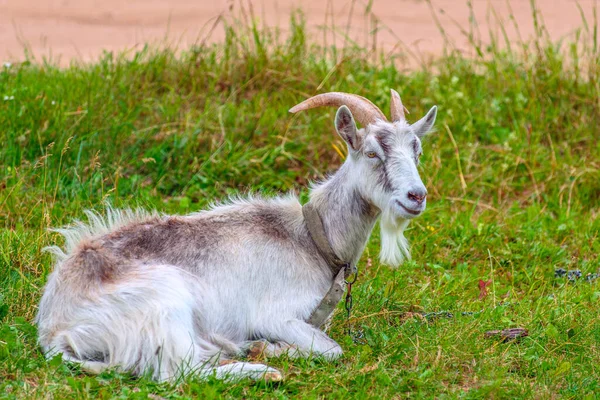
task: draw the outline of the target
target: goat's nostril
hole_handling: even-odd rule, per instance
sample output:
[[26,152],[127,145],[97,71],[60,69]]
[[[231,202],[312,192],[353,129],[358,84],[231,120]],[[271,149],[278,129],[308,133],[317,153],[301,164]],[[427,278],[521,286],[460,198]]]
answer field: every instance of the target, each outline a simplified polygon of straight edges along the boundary
[[422,203],[426,197],[428,192],[424,191],[409,191],[407,195],[409,199],[418,203]]

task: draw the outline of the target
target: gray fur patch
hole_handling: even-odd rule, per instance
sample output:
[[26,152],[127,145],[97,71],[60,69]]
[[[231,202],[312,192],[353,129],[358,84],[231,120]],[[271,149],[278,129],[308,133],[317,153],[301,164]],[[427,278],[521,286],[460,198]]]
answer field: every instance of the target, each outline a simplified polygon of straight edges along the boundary
[[202,258],[208,248],[217,246],[222,237],[219,228],[225,225],[231,226],[231,221],[207,218],[190,219],[172,216],[161,218],[155,218],[144,222],[131,224],[102,238],[104,246],[111,249],[117,254],[126,258],[140,260],[152,259],[176,265],[184,265],[192,259]]
[[389,156],[390,152],[391,146],[389,142],[391,136],[395,134],[395,133],[389,130],[385,129],[380,129],[375,135],[375,137],[378,143],[382,149],[386,158]]
[[98,243],[94,241],[84,241],[79,246],[78,250],[69,258],[65,264],[65,273],[70,277],[76,280],[76,284],[82,284],[83,286],[102,284],[116,282],[121,276],[123,272],[123,264],[118,262],[109,251],[107,251]]
[[390,180],[388,176],[387,165],[385,162],[378,170],[378,182],[383,188],[388,193],[393,191],[393,187]]
[[351,210],[352,214],[356,214],[365,217],[374,218],[378,215],[379,211],[377,207],[362,197],[360,193],[356,189],[353,193],[351,204]]
[[259,206],[249,214],[253,226],[257,227],[261,233],[272,239],[280,241],[286,241],[290,239],[290,233],[286,225],[286,221],[279,211],[272,208]]

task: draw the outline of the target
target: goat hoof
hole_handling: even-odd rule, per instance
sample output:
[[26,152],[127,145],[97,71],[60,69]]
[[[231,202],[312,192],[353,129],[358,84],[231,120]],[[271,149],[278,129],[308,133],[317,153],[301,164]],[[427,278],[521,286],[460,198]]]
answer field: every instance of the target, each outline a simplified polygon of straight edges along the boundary
[[253,343],[252,343],[250,347],[248,349],[247,355],[248,359],[255,360],[259,360],[265,358],[265,352],[267,348],[268,344],[266,341],[257,341]]
[[268,372],[264,374],[264,378],[263,378],[265,382],[279,382],[283,381],[283,376],[280,371],[276,371],[272,372]]

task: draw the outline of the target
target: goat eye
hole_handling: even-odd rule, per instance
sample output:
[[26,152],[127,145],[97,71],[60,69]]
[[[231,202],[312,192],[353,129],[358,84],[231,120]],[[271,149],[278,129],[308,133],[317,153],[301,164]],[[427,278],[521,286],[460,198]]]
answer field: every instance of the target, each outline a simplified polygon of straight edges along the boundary
[[376,158],[377,156],[377,154],[376,153],[371,151],[372,152],[367,152],[366,154],[368,158]]

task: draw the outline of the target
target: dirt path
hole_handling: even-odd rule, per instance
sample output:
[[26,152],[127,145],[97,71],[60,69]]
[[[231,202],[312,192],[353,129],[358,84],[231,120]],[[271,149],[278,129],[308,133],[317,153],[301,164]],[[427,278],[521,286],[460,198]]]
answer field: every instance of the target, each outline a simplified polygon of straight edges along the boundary
[[[205,35],[218,16],[242,15],[242,8],[249,14],[249,0],[0,0],[0,61],[16,61],[24,59],[24,46],[28,47],[37,60],[48,56],[66,66],[70,60],[93,61],[105,50],[139,49],[147,42],[155,43],[163,41],[165,37],[186,47]],[[313,40],[341,45],[350,19],[348,36],[360,44],[372,46],[374,36],[369,34],[375,26],[371,17],[365,15],[365,0],[251,0],[254,14],[266,24],[280,26],[283,32],[287,31],[290,12],[300,6],[304,11]],[[373,0],[372,13],[380,19],[376,42],[387,50],[400,49],[406,54],[416,53],[413,59],[434,57],[442,51],[443,42],[428,3],[421,0]],[[555,39],[567,36],[573,38],[575,29],[581,26],[581,16],[575,0],[537,0],[550,36]],[[461,48],[466,42],[456,25],[469,28],[469,11],[466,0],[431,0],[442,25]],[[488,38],[489,21],[494,19],[490,12],[490,4],[507,27],[509,37],[513,42],[520,37],[508,17],[510,13],[505,0],[471,0],[483,39]],[[529,38],[534,31],[529,0],[509,0],[522,38]],[[578,0],[591,25],[594,0]],[[221,40],[224,35],[223,27],[219,24],[212,33],[210,40]],[[323,25],[328,26],[327,35],[323,34]],[[497,26],[492,30],[499,32]]]

